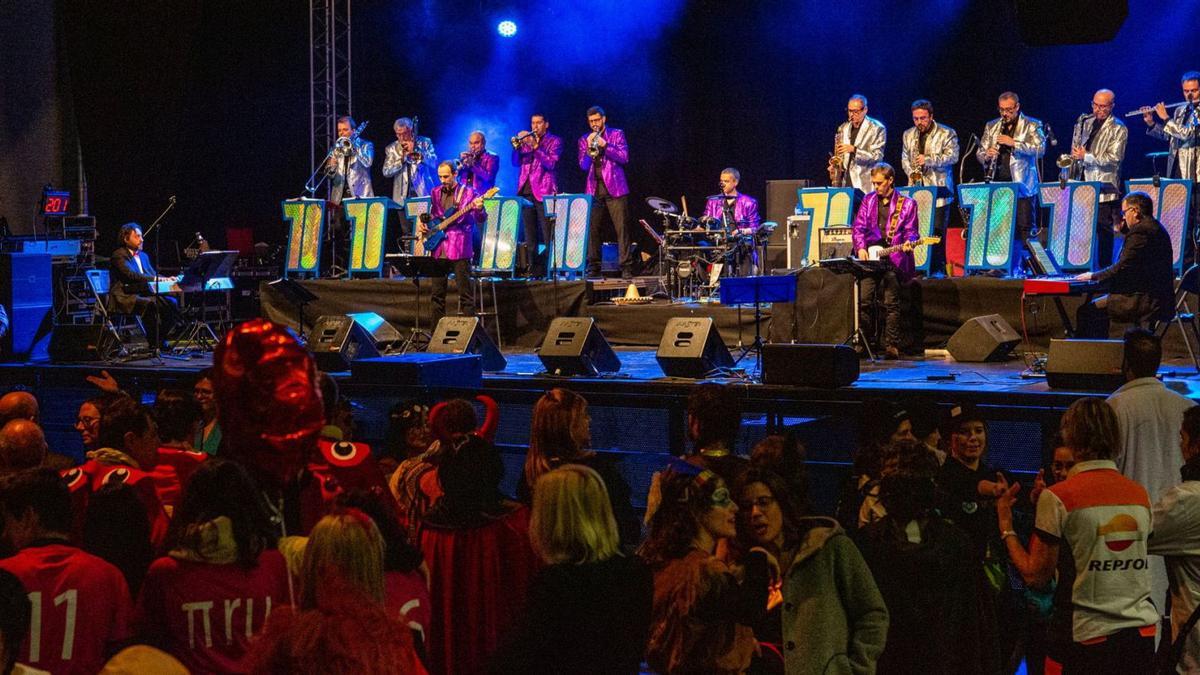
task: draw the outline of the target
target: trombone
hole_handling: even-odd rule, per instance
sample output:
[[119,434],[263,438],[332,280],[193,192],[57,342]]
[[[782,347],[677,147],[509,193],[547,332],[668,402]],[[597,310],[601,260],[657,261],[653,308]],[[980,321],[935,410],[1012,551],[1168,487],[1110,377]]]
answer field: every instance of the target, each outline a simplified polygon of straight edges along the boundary
[[364,121],[354,129],[349,137],[337,137],[332,146],[305,183],[305,190],[312,195],[324,182],[330,174],[326,167],[329,160],[334,156],[343,157],[349,154],[356,145],[361,132],[366,128],[368,122]]

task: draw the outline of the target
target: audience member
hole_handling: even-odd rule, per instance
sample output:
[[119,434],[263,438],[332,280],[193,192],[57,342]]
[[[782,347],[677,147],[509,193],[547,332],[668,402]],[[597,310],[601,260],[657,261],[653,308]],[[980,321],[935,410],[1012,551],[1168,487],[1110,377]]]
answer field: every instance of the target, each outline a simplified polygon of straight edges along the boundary
[[261,637],[251,646],[251,673],[360,674],[426,673],[413,648],[411,633],[404,624],[390,616],[385,606],[384,543],[377,527],[370,517],[354,508],[324,517],[314,526],[305,547],[300,582],[299,604],[295,609],[287,607],[273,610]]
[[152,411],[159,434],[156,463],[151,471],[160,500],[170,516],[178,505],[182,492],[192,475],[208,455],[195,449],[192,443],[202,424],[201,408],[185,390],[165,389],[158,393]]
[[859,429],[859,445],[853,459],[852,474],[842,483],[837,509],[837,520],[847,530],[858,529],[866,495],[874,488],[881,475],[883,467],[882,453],[896,441],[914,439],[911,420],[907,410],[891,402],[876,399],[863,402],[862,423]]
[[39,638],[36,642],[27,640],[21,649],[19,661],[55,673],[94,673],[102,667],[107,657],[130,637],[129,623],[132,610],[128,588],[120,572],[110,564],[71,545],[69,541],[72,519],[70,494],[56,472],[47,468],[38,468],[0,477],[0,515],[6,540],[17,552],[14,556],[0,560],[0,568],[18,576],[34,605],[31,613],[40,620],[31,629]]
[[1170,584],[1169,590],[1171,634],[1169,638],[1174,646],[1173,657],[1182,673],[1200,673],[1200,640],[1194,628],[1195,616],[1200,609],[1200,407],[1192,406],[1183,413],[1179,444],[1184,463],[1181,469],[1182,483],[1168,489],[1153,506],[1153,529],[1148,548],[1150,553],[1165,558]]
[[806,449],[793,432],[783,434],[775,434],[767,436],[756,444],[751,450],[750,467],[770,471],[781,477],[788,485],[792,501],[802,512],[808,512],[808,473],[806,463]]
[[48,452],[48,448],[43,431],[35,422],[24,419],[15,419],[0,427],[0,475],[40,466],[44,464]]
[[120,398],[128,398],[128,395],[120,392],[114,393],[105,392],[83,402],[80,406],[74,428],[79,432],[85,452],[99,449],[99,428],[102,415],[101,411],[114,401]]
[[146,573],[156,553],[151,539],[151,527],[140,499],[134,489],[128,484],[114,482],[102,486],[90,495],[84,516],[81,542],[84,550],[105,560],[120,570],[127,584],[132,598],[136,598]]
[[1013,531],[1012,509],[1020,484],[1006,488],[997,502],[998,526],[1014,567],[1031,587],[1045,586],[1054,576],[1061,546],[1070,547],[1074,566],[1058,570],[1058,584],[1071,590],[1071,611],[1054,612],[1046,671],[1059,667],[1063,673],[1125,673],[1151,663],[1159,614],[1150,599],[1151,581],[1147,568],[1147,542],[1153,525],[1147,490],[1118,472],[1113,458],[1120,447],[1120,434],[1112,408],[1103,401],[1086,397],[1073,403],[1062,417],[1061,428],[1064,444],[1071,448],[1077,462],[1065,481],[1044,489],[1038,501],[1036,527],[1027,551]]
[[169,654],[151,646],[143,645],[133,645],[122,650],[112,657],[99,672],[98,675],[143,675],[149,673],[156,675],[189,675],[189,671],[180,661]]
[[285,562],[274,546],[277,535],[263,499],[244,468],[230,461],[214,459],[198,467],[186,488],[167,535],[168,554],[152,562],[138,598],[135,622],[139,638],[170,653],[193,672],[246,672],[248,665],[247,651],[251,636],[262,630],[273,607],[292,603]]
[[600,476],[608,491],[610,504],[617,521],[623,550],[631,552],[636,548],[641,533],[639,520],[632,507],[630,489],[613,455],[596,453],[590,449],[590,418],[587,411],[587,401],[581,396],[564,388],[554,388],[542,396],[534,406],[528,450],[517,490],[518,499],[528,505],[532,500],[532,487],[542,475],[564,464],[580,464],[594,469]]
[[[988,446],[987,425],[979,410],[972,406],[958,406],[952,412],[948,428],[950,432],[950,456],[939,471],[937,480],[946,500],[942,513],[971,536],[979,560],[992,560],[1002,548],[994,535],[994,502],[1008,486],[1007,476],[993,469],[984,459]],[[992,582],[999,587],[999,581]]]
[[653,597],[653,576],[642,559],[621,555],[618,529],[605,483],[598,472],[581,464],[564,464],[541,475],[534,490],[530,530],[531,545],[547,566],[540,570],[530,588],[522,619],[492,659],[493,673],[637,673],[646,647]]
[[739,540],[743,548],[763,547],[778,560],[783,585],[773,588],[767,604],[769,611],[762,621],[754,626],[756,638],[780,650],[787,673],[871,672],[884,645],[888,622],[888,610],[860,553],[835,520],[827,517],[808,517],[793,503],[786,481],[769,471],[754,468],[744,473],[737,490]]
[[200,407],[202,420],[202,426],[196,434],[192,444],[195,449],[211,456],[217,454],[220,448],[222,435],[219,419],[217,401],[215,396],[213,368],[206,368],[199,373],[193,385],[192,392],[193,398]]
[[30,601],[20,580],[10,572],[0,569],[0,673],[7,675],[48,675],[47,671],[34,669],[17,662],[22,645],[30,629],[32,609]]
[[39,415],[39,405],[35,395],[25,391],[12,391],[0,397],[0,427],[15,419],[22,419],[37,422]]
[[925,446],[936,458],[939,465],[943,465],[947,457],[946,453],[942,448],[942,427],[945,421],[946,415],[944,408],[936,403],[916,401],[905,404],[909,411],[913,436]]
[[420,455],[426,451],[433,439],[429,427],[429,415],[430,407],[423,400],[414,399],[398,402],[389,410],[387,431],[382,455],[378,461],[386,476],[391,477],[401,462]]
[[483,671],[490,655],[498,646],[500,637],[515,624],[538,564],[529,539],[529,509],[503,498],[499,488],[504,469],[500,455],[489,441],[470,433],[448,447],[440,457],[437,472],[443,495],[422,519],[421,547],[429,569],[433,616],[429,639],[429,662],[434,673],[473,673]]
[[882,675],[985,673],[999,675],[1000,661],[993,618],[980,601],[979,587],[985,583],[975,557],[973,546],[967,534],[939,514],[935,477],[940,467],[924,443],[909,442],[898,444],[897,471],[881,480],[880,496],[887,516],[859,530],[856,539],[890,615],[885,645],[875,670]]
[[[1181,455],[1173,450],[1177,445],[1184,412],[1196,405],[1192,400],[1169,389],[1156,377],[1162,356],[1161,340],[1150,331],[1134,327],[1125,332],[1122,371],[1127,382],[1107,399],[1117,418],[1121,441],[1114,459],[1120,472],[1146,488],[1152,504],[1160,500],[1167,490],[1180,482]],[[1167,572],[1162,559],[1151,558],[1152,598],[1158,608],[1165,607],[1168,582]]]
[[758,648],[752,627],[761,623],[766,615],[769,587],[778,575],[778,562],[766,549],[756,546],[747,551],[740,574],[714,555],[718,540],[735,538],[737,506],[723,480],[711,470],[677,471],[672,469],[661,474],[661,503],[651,519],[649,534],[638,552],[654,572],[654,596],[650,634],[646,655],[647,663],[658,673],[740,673],[746,670]]

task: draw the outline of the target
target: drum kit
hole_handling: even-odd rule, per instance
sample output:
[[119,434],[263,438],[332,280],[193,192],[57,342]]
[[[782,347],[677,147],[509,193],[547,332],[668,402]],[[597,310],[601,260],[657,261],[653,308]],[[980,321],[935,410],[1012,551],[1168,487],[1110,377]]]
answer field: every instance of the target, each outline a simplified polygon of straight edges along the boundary
[[686,210],[663,198],[649,197],[645,202],[662,220],[662,231],[660,235],[643,220],[643,225],[660,246],[658,275],[673,298],[694,301],[707,301],[717,298],[720,278],[752,273],[753,251],[759,243],[754,233],[741,233],[753,223],[735,221],[727,222],[722,218],[688,216]]

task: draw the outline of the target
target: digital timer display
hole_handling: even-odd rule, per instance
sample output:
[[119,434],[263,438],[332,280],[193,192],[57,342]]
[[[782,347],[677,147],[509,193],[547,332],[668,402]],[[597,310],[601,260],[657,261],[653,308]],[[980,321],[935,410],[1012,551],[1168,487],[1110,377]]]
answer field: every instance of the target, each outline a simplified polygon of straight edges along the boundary
[[49,190],[45,190],[43,197],[43,208],[42,212],[43,216],[63,216],[67,213],[70,201],[70,193],[66,191]]

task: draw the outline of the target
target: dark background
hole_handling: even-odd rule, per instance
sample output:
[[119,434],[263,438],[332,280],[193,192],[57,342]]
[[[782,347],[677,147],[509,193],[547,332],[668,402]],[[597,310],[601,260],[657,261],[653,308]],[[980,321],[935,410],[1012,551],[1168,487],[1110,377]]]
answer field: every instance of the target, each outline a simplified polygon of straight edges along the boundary
[[[1020,43],[1013,2],[961,0],[826,2],[602,1],[549,8],[540,3],[441,0],[414,2],[355,2],[353,10],[353,115],[371,123],[363,136],[376,143],[375,192],[390,195],[390,182],[378,175],[394,117],[417,114],[442,157],[458,155],[471,129],[481,128],[502,158],[500,186],[511,192],[517,174],[509,164],[508,138],[528,126],[529,113],[542,111],[569,146],[559,168],[561,190],[582,191],[574,143],[585,130],[585,108],[596,103],[607,108],[610,125],[626,130],[632,151],[628,172],[637,216],[649,216],[640,199],[655,194],[676,201],[685,193],[694,211],[716,188],[717,173],[727,165],[741,169],[743,190],[761,198],[768,178],[825,178],[824,163],[848,96],[859,91],[870,99],[870,114],[889,126],[886,160],[898,165],[900,133],[911,124],[909,105],[914,98],[931,98],[937,120],[956,128],[963,142],[996,114],[996,94],[1009,89],[1021,94],[1023,112],[1050,122],[1064,144],[1047,154],[1046,167],[1070,140],[1071,124],[1100,86],[1116,90],[1118,114],[1146,103],[1178,101],[1180,73],[1200,66],[1193,36],[1199,2],[1129,1],[1129,17],[1113,41],[1090,46],[1030,47]],[[0,10],[0,209],[16,232],[29,232],[42,183],[76,187],[80,152],[89,183],[90,210],[106,237],[128,219],[149,223],[175,194],[179,204],[166,223],[164,246],[200,231],[219,245],[226,227],[253,227],[260,241],[283,242],[278,201],[298,195],[309,172],[308,2],[239,3],[186,0],[107,3],[60,0],[56,3],[3,3]],[[1166,146],[1146,137],[1140,119],[1133,118],[1124,176],[1149,174],[1145,153]],[[505,41],[494,28],[505,17],[518,22],[518,35]],[[1092,23],[1103,8],[1072,15],[1063,25]],[[967,176],[979,173],[971,159]]]

